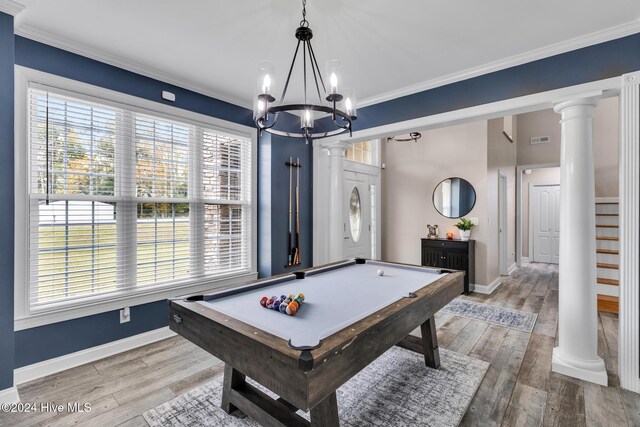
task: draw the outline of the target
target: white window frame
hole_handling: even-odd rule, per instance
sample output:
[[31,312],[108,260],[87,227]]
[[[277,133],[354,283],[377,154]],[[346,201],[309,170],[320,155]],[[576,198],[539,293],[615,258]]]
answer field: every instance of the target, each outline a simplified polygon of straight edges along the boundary
[[[15,322],[14,327],[16,331],[129,307],[207,290],[230,288],[257,279],[257,135],[254,128],[110,90],[47,73],[15,65],[15,173],[15,225],[14,254]],[[29,305],[29,280],[28,267],[29,245],[28,239],[29,221],[28,217],[29,207],[28,185],[29,163],[27,134],[28,118],[27,104],[29,87],[33,84],[49,86],[63,92],[69,92],[76,98],[98,98],[106,104],[125,104],[129,109],[173,120],[178,120],[198,126],[247,138],[251,141],[252,170],[251,175],[251,248],[249,272],[237,273],[211,278],[187,280],[175,285],[147,288],[133,291],[129,289],[103,296],[89,297],[71,304],[52,305],[43,310],[31,311]]]

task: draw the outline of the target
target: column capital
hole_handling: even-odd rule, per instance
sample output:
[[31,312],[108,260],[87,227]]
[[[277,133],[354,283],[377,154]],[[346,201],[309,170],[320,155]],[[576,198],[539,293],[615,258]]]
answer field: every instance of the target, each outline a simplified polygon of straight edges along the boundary
[[561,113],[565,110],[572,107],[581,106],[588,106],[593,107],[597,106],[599,102],[602,97],[602,91],[598,91],[585,94],[578,97],[574,97],[570,99],[563,99],[553,103],[553,108],[556,113]]
[[351,143],[346,141],[334,141],[336,142],[321,143],[320,146],[325,149],[329,151],[329,152],[332,156],[335,155],[344,154],[344,152],[348,147]]

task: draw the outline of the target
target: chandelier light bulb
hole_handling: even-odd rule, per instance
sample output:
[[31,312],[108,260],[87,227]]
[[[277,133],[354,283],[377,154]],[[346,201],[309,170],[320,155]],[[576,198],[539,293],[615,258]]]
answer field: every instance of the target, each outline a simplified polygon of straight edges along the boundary
[[352,103],[350,98],[348,96],[345,101],[346,112],[349,114],[351,114],[352,110]]
[[259,100],[257,104],[258,111],[262,112],[263,110],[264,112],[265,104],[264,106],[264,101],[260,100]]
[[331,93],[336,93],[337,91],[338,83],[338,79],[335,73],[332,73],[330,77]]
[[269,73],[264,76],[263,85],[263,89],[262,93],[267,94],[271,93],[270,92],[271,80]]

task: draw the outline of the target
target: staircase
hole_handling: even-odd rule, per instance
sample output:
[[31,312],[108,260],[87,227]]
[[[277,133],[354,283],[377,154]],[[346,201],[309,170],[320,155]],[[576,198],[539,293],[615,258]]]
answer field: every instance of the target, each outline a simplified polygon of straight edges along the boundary
[[619,281],[619,207],[617,198],[597,198],[595,207],[596,215],[596,236],[597,268],[597,281],[596,279],[598,310],[600,311],[614,313],[618,313]]

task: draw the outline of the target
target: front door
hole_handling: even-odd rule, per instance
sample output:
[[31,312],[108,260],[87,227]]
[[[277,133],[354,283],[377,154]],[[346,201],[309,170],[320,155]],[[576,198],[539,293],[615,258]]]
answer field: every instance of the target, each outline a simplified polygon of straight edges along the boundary
[[344,258],[352,258],[356,257],[371,258],[372,254],[371,235],[372,237],[371,216],[371,200],[369,180],[370,176],[366,174],[349,171],[344,171],[344,204],[345,210],[343,216],[343,228]]
[[533,262],[555,263],[559,263],[559,220],[560,198],[560,185],[534,185],[531,192],[532,213],[531,224],[532,222],[533,246]]

